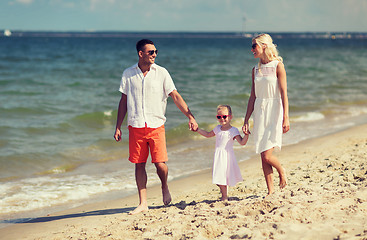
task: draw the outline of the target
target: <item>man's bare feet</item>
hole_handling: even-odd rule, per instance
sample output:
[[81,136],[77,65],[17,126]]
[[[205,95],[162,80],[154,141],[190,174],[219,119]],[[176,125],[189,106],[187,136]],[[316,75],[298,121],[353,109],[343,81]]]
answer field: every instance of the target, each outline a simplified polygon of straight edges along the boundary
[[133,210],[134,211],[129,212],[129,215],[135,215],[142,212],[147,212],[149,210],[147,206],[139,205],[138,207]]
[[166,205],[170,204],[170,203],[172,200],[168,187],[164,188],[166,189],[162,189],[163,201],[164,205]]
[[279,173],[280,181],[279,185],[281,189],[285,188],[287,184],[287,180],[285,167],[284,169],[283,167],[283,172],[284,173],[280,174]]

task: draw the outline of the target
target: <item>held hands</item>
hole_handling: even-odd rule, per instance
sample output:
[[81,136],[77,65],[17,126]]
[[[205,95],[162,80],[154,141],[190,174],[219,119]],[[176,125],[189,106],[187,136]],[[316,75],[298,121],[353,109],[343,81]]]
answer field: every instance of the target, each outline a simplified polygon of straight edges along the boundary
[[195,119],[194,118],[190,118],[189,122],[188,126],[189,124],[189,130],[196,132],[198,129],[198,125]]
[[242,128],[243,133],[246,135],[252,134],[251,133],[249,130],[249,123],[247,122],[245,123],[244,124]]

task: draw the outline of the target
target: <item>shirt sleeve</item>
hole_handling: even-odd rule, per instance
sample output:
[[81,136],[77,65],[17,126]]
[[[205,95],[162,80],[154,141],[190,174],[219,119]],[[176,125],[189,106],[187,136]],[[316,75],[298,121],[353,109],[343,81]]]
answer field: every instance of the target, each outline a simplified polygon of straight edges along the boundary
[[240,135],[240,134],[239,130],[235,127],[232,127],[230,133],[231,131],[231,135],[232,139],[238,135]]
[[220,127],[222,126],[218,125],[213,129],[214,134],[217,135],[220,131]]
[[119,91],[124,94],[127,95],[127,82],[126,75],[126,71],[124,71],[122,75],[121,81],[120,84]]
[[162,70],[164,71],[164,83],[163,81],[165,96],[167,99],[169,95],[172,91],[176,90],[175,84],[174,83],[169,73],[166,69]]

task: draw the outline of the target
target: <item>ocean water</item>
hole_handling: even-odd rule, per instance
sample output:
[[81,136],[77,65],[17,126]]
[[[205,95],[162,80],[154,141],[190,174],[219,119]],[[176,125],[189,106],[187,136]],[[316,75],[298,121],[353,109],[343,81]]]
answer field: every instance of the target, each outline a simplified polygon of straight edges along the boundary
[[[211,130],[216,124],[216,107],[219,103],[232,105],[235,118],[232,125],[241,128],[251,85],[251,70],[258,60],[253,58],[251,51],[251,39],[232,34],[130,34],[122,35],[91,34],[86,36],[45,34],[28,36],[22,35],[0,38],[0,225],[22,221],[40,214],[99,200],[122,197],[136,192],[133,165],[128,162],[127,128],[123,127],[123,141],[117,144],[113,138],[118,102],[121,96],[118,91],[122,70],[138,62],[134,43],[143,37],[152,38],[159,52],[156,62],[170,72],[178,90],[187,102],[201,128]],[[292,37],[286,34],[277,34],[274,39],[286,66],[290,107],[291,129],[284,137],[284,145],[294,144],[303,140],[324,135],[367,122],[367,38],[338,38]],[[167,108],[167,136],[169,180],[189,175],[201,170],[211,168],[215,139],[206,139],[188,130],[186,117],[179,111],[170,98]],[[251,139],[245,147],[236,144],[235,149],[238,161],[245,161],[255,154]],[[159,180],[152,165],[148,163],[148,185],[158,184]]]

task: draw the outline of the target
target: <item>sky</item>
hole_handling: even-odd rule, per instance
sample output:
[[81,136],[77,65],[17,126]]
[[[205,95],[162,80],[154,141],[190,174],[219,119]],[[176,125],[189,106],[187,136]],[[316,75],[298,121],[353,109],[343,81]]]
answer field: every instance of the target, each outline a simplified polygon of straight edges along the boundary
[[367,0],[0,0],[0,29],[39,31],[129,31],[138,32],[145,31],[180,32],[184,31],[193,32],[316,32],[367,32]]

